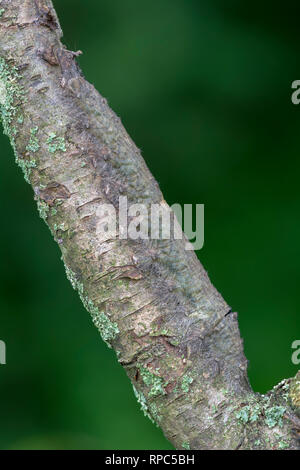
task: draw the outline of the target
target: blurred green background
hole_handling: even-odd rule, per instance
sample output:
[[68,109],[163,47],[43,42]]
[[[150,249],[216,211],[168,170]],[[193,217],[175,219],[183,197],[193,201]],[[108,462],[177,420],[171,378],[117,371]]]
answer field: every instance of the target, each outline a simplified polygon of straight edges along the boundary
[[[86,76],[108,100],[139,147],[161,187],[168,203],[205,203],[205,247],[198,253],[213,282],[239,316],[241,330],[248,359],[251,383],[256,391],[265,392],[281,379],[295,374],[298,368],[291,361],[291,342],[300,338],[299,295],[300,226],[299,151],[300,108],[291,104],[291,82],[300,78],[299,42],[299,2],[293,1],[283,6],[282,2],[212,0],[56,0],[55,4],[65,33],[65,42],[70,49],[84,51],[80,63]],[[2,228],[0,234],[0,338],[7,343],[7,365],[0,367],[0,449],[172,449],[160,432],[140,412],[129,383],[113,352],[106,347],[65,276],[59,252],[46,226],[38,217],[31,189],[16,166],[6,137],[0,136],[0,197]]]

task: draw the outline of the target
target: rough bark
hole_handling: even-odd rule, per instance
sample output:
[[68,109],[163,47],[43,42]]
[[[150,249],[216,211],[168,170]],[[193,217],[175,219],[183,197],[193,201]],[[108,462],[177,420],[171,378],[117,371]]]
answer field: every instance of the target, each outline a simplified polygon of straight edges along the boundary
[[166,205],[157,183],[149,171],[139,151],[126,132],[119,119],[109,108],[106,101],[83,77],[76,63],[76,53],[68,51],[60,42],[62,34],[51,0],[1,0],[0,5],[0,100],[5,133],[9,136],[19,165],[23,170],[27,181],[32,185],[41,216],[46,222],[60,247],[67,274],[106,342],[114,348],[131,381],[143,411],[162,428],[167,438],[179,449],[299,449],[300,375],[283,381],[265,396],[253,392],[247,379],[247,365],[238,326],[237,317],[213,286],[193,251],[185,251],[185,240],[125,240],[101,237],[97,232],[97,209],[101,203],[111,203],[117,207],[119,196],[126,195],[129,202]]

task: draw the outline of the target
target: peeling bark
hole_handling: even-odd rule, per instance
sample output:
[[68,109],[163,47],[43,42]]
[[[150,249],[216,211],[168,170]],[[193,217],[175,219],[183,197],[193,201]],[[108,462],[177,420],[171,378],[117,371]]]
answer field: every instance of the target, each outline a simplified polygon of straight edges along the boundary
[[33,188],[39,211],[60,247],[68,276],[105,341],[115,350],[131,381],[143,411],[162,428],[167,438],[179,449],[299,449],[300,411],[300,375],[283,381],[265,396],[252,392],[247,376],[247,364],[239,331],[237,317],[213,286],[194,252],[185,250],[185,240],[136,240],[111,239],[97,234],[99,204],[109,203],[117,207],[120,196],[127,196],[129,203],[157,204],[166,205],[157,183],[149,171],[139,151],[126,132],[120,120],[108,106],[106,101],[84,78],[76,62],[77,52],[68,51],[60,41],[62,32],[51,0],[1,0],[0,6],[0,101],[5,134],[9,136],[19,165]]

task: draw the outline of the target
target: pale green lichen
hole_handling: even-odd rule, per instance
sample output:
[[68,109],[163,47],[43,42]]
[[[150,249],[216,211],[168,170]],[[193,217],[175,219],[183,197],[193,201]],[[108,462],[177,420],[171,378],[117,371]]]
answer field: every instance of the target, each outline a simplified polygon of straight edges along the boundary
[[117,323],[113,323],[108,317],[105,313],[101,312],[100,313],[97,308],[97,312],[92,315],[94,324],[98,329],[99,330],[104,341],[110,346],[110,341],[114,340],[117,336],[119,333],[119,329]]
[[62,137],[56,137],[58,136],[54,133],[50,133],[48,138],[46,142],[48,145],[48,149],[50,153],[54,153],[57,151],[67,152],[66,151],[65,139]]
[[51,208],[50,216],[51,214],[51,216],[55,216],[57,213],[57,209],[53,207],[54,208]]
[[290,387],[289,383],[285,383],[282,387],[282,390],[284,390],[283,397],[283,399],[287,402],[289,398],[289,391]]
[[[55,223],[53,227],[54,231],[56,231],[60,230],[64,232],[64,231],[68,230],[68,229],[65,223],[57,224]],[[51,215],[56,215],[52,213],[53,209],[51,211]],[[55,208],[54,210],[55,212]]]
[[12,120],[16,117],[17,109],[17,105],[21,103],[25,99],[25,95],[23,87],[19,85],[19,81],[21,77],[16,67],[9,66],[4,59],[0,57],[0,101],[1,115],[4,129],[4,133],[12,140],[12,144],[14,147],[14,139],[12,133],[11,126]]
[[[164,388],[164,380],[160,377],[151,372],[148,368],[144,367],[140,367],[140,371],[143,381],[150,389],[148,395],[150,397],[154,397],[160,395],[165,395],[166,393],[165,389]],[[158,373],[158,370],[155,371]]]
[[259,418],[261,414],[261,408],[259,404],[254,404],[256,405],[253,405],[250,411],[250,415],[249,420],[251,422],[256,422]]
[[137,400],[141,407],[141,409],[146,417],[150,419],[153,423],[154,424],[156,424],[153,419],[149,411],[145,396],[135,388],[134,384],[133,387],[133,388],[135,396]]
[[154,420],[158,427],[158,424],[161,420],[162,419],[160,414],[159,413],[159,409],[156,403],[150,403],[149,408]]
[[281,451],[282,450],[289,448],[289,443],[285,441],[280,441],[278,447]]
[[98,329],[100,333],[102,338],[110,348],[111,346],[110,342],[116,338],[119,333],[119,329],[117,323],[113,322],[109,319],[108,315],[103,312],[99,312],[99,310],[94,304],[92,300],[87,297],[84,293],[84,287],[82,283],[78,281],[74,272],[65,264],[66,273],[69,280],[73,288],[78,291],[81,300],[83,304],[87,311],[91,314],[93,322]]
[[45,221],[47,220],[48,215],[49,211],[49,207],[43,200],[39,199],[38,198],[37,203],[38,209],[40,217]]
[[31,183],[30,182],[31,169],[37,167],[36,161],[34,159],[28,160],[19,158],[16,154],[16,162],[23,172],[25,180],[27,183]]
[[188,450],[190,450],[190,446],[188,442],[183,442],[182,444],[182,448]]
[[184,393],[188,393],[189,391],[190,385],[192,384],[194,379],[189,375],[187,374],[184,376],[183,377],[181,383],[181,389]]
[[[20,106],[25,100],[25,93],[23,87],[19,85],[21,77],[16,67],[8,65],[4,59],[0,57],[0,109],[4,132],[10,139],[16,158],[16,162],[23,171],[26,182],[30,182],[31,169],[36,167],[36,163],[35,160],[29,160],[19,157],[16,148],[15,137],[17,133],[17,129],[12,124],[17,115]],[[16,121],[20,124],[21,115],[19,116]]]
[[170,338],[168,341],[171,345],[176,346],[178,346],[180,344],[180,340],[175,338]]
[[64,263],[67,277],[71,284],[73,288],[73,289],[78,291],[80,295],[83,295],[83,289],[84,291],[83,284],[78,281],[74,272]]
[[282,426],[283,422],[282,423],[282,418],[286,410],[286,408],[282,406],[272,406],[274,407],[265,408],[265,422],[269,428],[272,428],[276,426]]
[[295,378],[292,380],[289,393],[289,397],[291,401],[293,407],[299,410],[300,410],[300,372],[298,372]]
[[244,424],[248,423],[250,415],[250,406],[244,406],[240,411],[236,412],[236,418],[242,422]]
[[35,128],[30,129],[30,134],[31,134],[29,142],[27,146],[26,145],[26,150],[33,153],[36,153],[40,148],[39,142],[37,137],[36,136],[36,135],[38,131],[38,127],[33,127]]
[[150,331],[150,336],[154,337],[163,336],[172,336],[172,334],[168,329],[164,328],[160,329],[157,325],[153,327],[151,333]]
[[0,19],[2,17],[5,11],[5,9],[1,8],[0,11]]
[[242,424],[253,423],[260,419],[264,419],[266,425],[270,428],[277,426],[281,427],[283,423],[282,420],[284,414],[286,410],[285,406],[276,405],[271,407],[272,396],[265,396],[262,403],[252,403],[248,405],[244,406],[238,411],[235,414],[236,417]]
[[258,403],[255,403],[257,404],[244,406],[242,409],[237,412],[236,413],[236,418],[240,420],[243,424],[250,422],[252,423],[257,421],[259,418],[262,412],[261,407]]

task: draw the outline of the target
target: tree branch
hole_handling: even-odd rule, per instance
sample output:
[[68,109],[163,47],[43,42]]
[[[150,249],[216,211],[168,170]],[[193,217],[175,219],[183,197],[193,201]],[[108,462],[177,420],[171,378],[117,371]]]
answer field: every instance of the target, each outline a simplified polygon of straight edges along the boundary
[[284,380],[266,396],[255,394],[250,387],[247,376],[247,365],[239,332],[236,313],[227,314],[230,308],[212,285],[193,251],[185,251],[185,240],[125,240],[100,237],[96,229],[99,219],[97,210],[100,204],[109,203],[117,207],[120,196],[127,196],[129,203],[157,204],[166,205],[159,188],[136,147],[124,129],[119,119],[109,108],[106,101],[83,77],[76,62],[76,53],[68,51],[60,42],[62,34],[51,0],[1,0],[0,5],[0,99],[4,129],[11,141],[18,163],[34,191],[41,217],[45,220],[60,247],[68,276],[105,341],[114,348],[134,387],[136,395],[145,413],[162,428],[166,436],[177,448],[206,449],[248,449],[299,448],[299,413],[300,377]]

